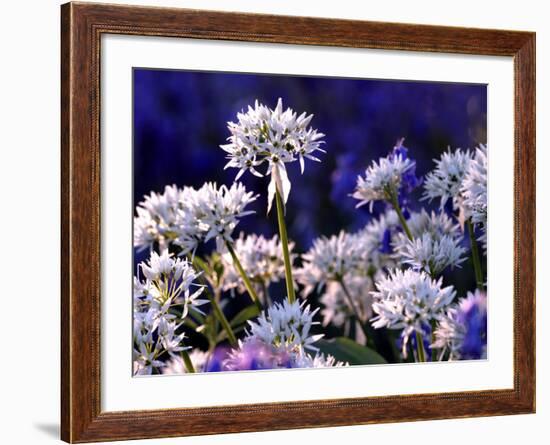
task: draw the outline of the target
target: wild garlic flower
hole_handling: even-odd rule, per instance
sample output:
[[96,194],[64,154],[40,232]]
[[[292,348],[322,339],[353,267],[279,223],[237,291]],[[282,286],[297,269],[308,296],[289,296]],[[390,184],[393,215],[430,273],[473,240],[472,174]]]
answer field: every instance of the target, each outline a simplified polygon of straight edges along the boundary
[[463,197],[463,205],[466,218],[471,218],[473,224],[482,226],[483,234],[480,239],[483,243],[486,250],[487,236],[486,232],[487,220],[487,146],[480,143],[480,146],[476,149],[475,154],[469,166],[462,184],[461,192]]
[[147,248],[151,248],[156,241],[161,249],[165,247],[170,241],[174,239],[178,231],[180,224],[178,212],[182,201],[182,190],[174,186],[166,186],[164,192],[161,194],[153,192],[149,195],[144,197],[144,201],[140,202],[136,209],[137,216],[134,219],[134,245],[140,250]]
[[[145,277],[145,281],[134,278],[133,340],[134,344],[134,374],[150,374],[164,366],[163,359],[174,356],[187,348],[183,343],[185,335],[180,329],[191,305],[199,311],[198,307],[208,302],[198,298],[204,289],[194,283],[198,276],[187,261],[171,257],[166,249],[162,254],[152,252],[149,260],[140,264],[141,271]],[[199,288],[192,293],[192,286]]]
[[439,159],[434,159],[436,166],[433,171],[426,175],[424,186],[425,190],[422,199],[427,200],[440,199],[440,207],[442,210],[448,200],[451,200],[455,210],[459,210],[461,206],[461,187],[471,160],[471,154],[469,150],[463,151],[459,148],[452,152],[449,147],[447,152],[443,153]]
[[410,265],[413,269],[426,272],[435,277],[448,267],[459,267],[466,259],[465,255],[466,249],[461,246],[463,235],[459,225],[454,223],[444,212],[428,214],[424,209],[419,213],[411,214],[408,223],[413,239],[408,239],[403,233],[399,233],[394,239],[393,247],[396,253],[396,258],[400,259],[402,263]]
[[174,357],[178,353],[186,349],[183,343],[184,333],[175,333],[183,324],[176,321],[176,315],[169,313],[170,306],[167,304],[160,305],[157,301],[152,300],[149,304],[145,303],[142,305],[134,305],[133,332],[134,349],[133,353],[134,357],[134,374],[139,375],[146,375],[151,374],[166,365],[160,358]]
[[354,272],[365,264],[363,255],[365,251],[359,243],[356,235],[341,231],[338,235],[334,235],[329,238],[325,237],[317,238],[308,252],[302,255],[303,264],[302,268],[297,271],[296,276],[297,280],[305,286],[304,293],[307,296],[316,286],[320,287],[331,281],[339,281],[346,275]]
[[148,350],[145,344],[141,343],[139,346],[139,350],[134,349],[133,354],[133,371],[134,375],[149,375],[153,374],[155,370],[159,369],[165,366],[164,362],[155,358],[160,355],[158,349]]
[[370,267],[376,270],[388,269],[396,266],[393,253],[393,245],[397,237],[401,232],[401,226],[397,214],[394,210],[388,210],[377,218],[371,220],[357,235],[361,242],[359,244],[364,250],[363,257]]
[[[182,358],[178,354],[166,362],[165,361],[164,365],[161,370],[162,374],[169,375],[179,375],[189,373]],[[200,349],[194,349],[188,353],[194,369],[198,373],[206,371],[206,367],[208,359],[208,352],[201,351]]]
[[406,356],[407,344],[411,335],[417,332],[424,335],[423,326],[430,325],[433,320],[438,321],[443,317],[445,309],[452,301],[456,293],[452,286],[442,288],[442,279],[435,280],[425,273],[409,269],[404,271],[397,269],[392,271],[386,276],[377,281],[375,285],[376,289],[372,294],[374,301],[372,307],[376,315],[371,321],[373,327],[377,329],[384,327],[391,329],[402,330],[403,347],[403,355]]
[[295,355],[292,368],[321,368],[338,367],[342,367],[349,366],[349,363],[340,361],[339,362],[336,358],[329,354],[317,353],[313,356],[307,353]]
[[159,244],[159,248],[162,252],[172,243],[180,248],[182,254],[194,252],[200,243],[205,242],[215,238],[219,247],[225,241],[232,242],[232,234],[241,218],[255,212],[245,209],[248,205],[256,200],[258,195],[246,191],[245,187],[240,183],[234,183],[229,187],[210,182],[197,189],[190,187],[179,189],[175,186],[168,186],[162,195],[153,192],[136,208],[137,216],[134,220],[134,246],[139,248],[152,247],[155,242]]
[[402,153],[398,153],[379,159],[378,164],[375,160],[367,169],[364,176],[358,176],[355,192],[351,196],[360,201],[356,207],[360,207],[366,204],[370,204],[371,213],[375,201],[383,200],[390,201],[397,198],[402,181],[403,175],[415,168],[416,163],[410,159],[405,157]]
[[[153,287],[156,296],[155,299],[162,305],[167,303],[174,304],[183,304],[183,311],[181,317],[184,318],[187,314],[188,307],[193,306],[196,308],[208,302],[208,300],[203,300],[198,298],[202,293],[205,287],[194,284],[200,274],[196,272],[188,261],[172,257],[166,250],[161,254],[152,251],[149,261],[140,263],[141,270],[147,281],[141,284],[142,287]],[[192,287],[198,288],[192,292]]]
[[[193,217],[200,229],[200,235],[193,235],[197,241],[207,242],[211,239],[216,239],[218,250],[222,250],[224,241],[232,242],[232,233],[242,217],[255,213],[250,210],[245,210],[248,205],[256,200],[258,195],[248,192],[242,183],[233,183],[229,188],[224,185],[219,187],[214,183],[209,182],[204,184],[194,195],[184,211]],[[181,245],[185,250],[189,251],[193,244]]]
[[[328,323],[338,327],[344,326],[351,317],[355,316],[353,309],[350,305],[349,300],[340,283],[334,281],[327,283],[325,291],[320,298],[320,302],[324,305],[320,312],[323,318],[322,324],[327,327]],[[373,301],[371,293],[374,289],[374,282],[369,276],[351,275],[343,279],[356,307],[359,311],[360,321],[365,322],[373,316],[372,308]]]
[[256,321],[248,321],[249,325],[249,330],[247,334],[247,338],[253,338],[267,344],[272,345],[277,348],[296,350],[302,349],[316,351],[314,343],[323,337],[323,334],[315,335],[311,335],[311,327],[320,323],[313,321],[313,316],[317,313],[318,309],[311,311],[309,305],[305,307],[305,301],[302,305],[297,301],[291,303],[286,299],[281,303],[276,303],[271,306],[258,317]]
[[321,289],[324,285],[329,286],[331,282],[337,282],[343,279],[347,283],[350,277],[359,277],[365,280],[376,275],[381,270],[396,267],[395,257],[393,253],[392,246],[401,229],[396,212],[390,209],[377,218],[372,220],[360,231],[353,233],[342,231],[337,235],[329,237],[321,237],[314,240],[313,245],[302,257],[302,267],[296,271],[295,275],[298,282],[304,286],[303,294],[307,296],[315,289]]
[[266,175],[271,175],[268,202],[268,213],[277,187],[282,196],[285,204],[290,190],[290,185],[285,164],[298,160],[303,174],[305,158],[320,162],[318,158],[313,155],[316,151],[325,152],[320,148],[324,134],[308,126],[312,119],[313,115],[302,114],[298,116],[290,107],[283,111],[282,99],[279,99],[276,107],[272,109],[256,101],[253,109],[249,106],[247,112],[241,112],[237,114],[237,122],[228,122],[228,128],[231,134],[228,138],[229,143],[219,146],[228,153],[228,162],[224,168],[239,168],[236,180],[247,170],[257,176],[264,176],[257,170],[260,165],[267,164]]
[[436,238],[447,235],[453,238],[459,238],[463,236],[462,230],[458,224],[444,212],[433,212],[429,213],[424,209],[420,212],[412,212],[407,222],[410,230],[413,237],[419,237],[426,232]]
[[[266,238],[261,235],[252,234],[246,236],[241,233],[239,238],[234,241],[233,248],[246,274],[252,282],[258,292],[261,293],[272,283],[278,282],[285,277],[285,272],[282,249],[282,245],[277,235],[270,238]],[[225,291],[235,289],[240,293],[245,293],[246,289],[240,273],[235,269],[232,257],[226,250],[222,255],[222,259],[225,272],[223,290]],[[292,263],[296,256],[291,253],[295,243],[290,242],[289,247]]]
[[426,232],[421,237],[410,240],[403,236],[396,249],[401,258],[403,263],[409,265],[414,269],[420,271],[424,271],[435,277],[448,267],[458,267],[467,259],[464,255],[466,251],[460,244],[460,240],[446,235],[440,237],[436,237]]
[[474,293],[468,292],[467,297],[462,299],[456,304],[451,306],[447,311],[445,317],[441,318],[434,332],[435,338],[432,348],[441,349],[440,358],[443,358],[448,353],[448,360],[469,359],[482,359],[487,357],[487,298],[484,292],[476,289]]

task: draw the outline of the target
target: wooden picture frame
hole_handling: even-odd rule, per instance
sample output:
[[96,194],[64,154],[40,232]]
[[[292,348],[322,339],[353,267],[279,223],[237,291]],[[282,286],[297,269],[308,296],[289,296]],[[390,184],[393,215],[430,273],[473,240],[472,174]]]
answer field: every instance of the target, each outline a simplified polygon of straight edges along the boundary
[[[311,18],[83,3],[67,3],[61,7],[61,111],[61,172],[62,225],[61,264],[61,330],[61,437],[68,443],[300,428],[528,413],[535,412],[535,33]],[[309,45],[506,56],[513,56],[515,75],[514,321],[514,389],[450,393],[409,395],[179,409],[123,412],[102,412],[100,401],[100,161],[100,38],[104,33]]]

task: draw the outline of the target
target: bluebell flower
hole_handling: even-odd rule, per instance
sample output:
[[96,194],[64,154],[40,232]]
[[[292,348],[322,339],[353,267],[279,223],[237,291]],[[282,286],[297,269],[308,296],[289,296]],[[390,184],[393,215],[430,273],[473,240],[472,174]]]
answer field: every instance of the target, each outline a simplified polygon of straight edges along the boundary
[[435,341],[432,347],[441,349],[441,357],[449,354],[449,360],[466,359],[481,359],[486,358],[487,352],[487,298],[485,292],[476,289],[475,292],[469,292],[466,298],[462,298],[458,303],[450,307],[445,315],[439,322],[435,332]]
[[422,178],[416,177],[416,161],[408,156],[408,149],[403,144],[405,138],[401,138],[397,143],[390,153],[388,157],[391,161],[392,160],[400,156],[402,160],[409,159],[412,161],[412,166],[402,173],[400,187],[398,191],[398,201],[403,210],[405,218],[408,219],[409,215],[408,210],[410,206],[409,194],[416,188],[422,184]]

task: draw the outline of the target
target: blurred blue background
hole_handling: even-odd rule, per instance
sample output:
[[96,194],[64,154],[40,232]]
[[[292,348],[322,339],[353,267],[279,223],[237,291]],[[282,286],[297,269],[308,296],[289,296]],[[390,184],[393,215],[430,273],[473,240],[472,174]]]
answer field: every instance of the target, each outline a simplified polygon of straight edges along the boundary
[[[433,160],[449,147],[473,148],[477,143],[486,143],[486,85],[472,84],[375,80],[162,70],[135,68],[133,74],[134,86],[134,206],[152,191],[161,192],[166,184],[201,186],[206,180],[230,185],[237,173],[236,169],[223,170],[226,160],[224,151],[218,147],[230,136],[225,123],[236,120],[236,114],[257,100],[272,108],[281,96],[284,107],[315,114],[311,125],[326,135],[325,154],[320,153],[321,163],[306,161],[305,173],[300,175],[298,161],[288,167],[292,188],[287,209],[288,234],[297,244],[298,253],[307,250],[315,236],[334,234],[341,229],[355,230],[362,227],[371,217],[366,207],[355,209],[357,201],[348,196],[353,192],[357,175],[363,173],[368,164],[389,152],[399,138],[404,137],[409,156],[417,161],[417,176],[424,176],[433,166]],[[255,232],[270,235],[277,233],[276,212],[266,218],[266,199],[268,179],[257,178],[247,173],[241,179],[249,189],[262,195],[251,207],[258,213],[243,219],[236,231]],[[420,187],[412,196],[417,199],[421,193]],[[413,198],[411,208],[421,205]],[[375,213],[384,208],[375,206]],[[135,261],[143,259],[137,254]]]

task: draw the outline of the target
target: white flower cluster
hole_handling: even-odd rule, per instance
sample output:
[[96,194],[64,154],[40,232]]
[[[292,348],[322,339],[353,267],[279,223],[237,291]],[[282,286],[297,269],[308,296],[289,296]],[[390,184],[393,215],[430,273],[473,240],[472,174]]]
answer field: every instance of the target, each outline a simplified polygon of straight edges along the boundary
[[248,205],[257,199],[257,195],[247,191],[242,183],[233,183],[230,188],[224,185],[219,187],[214,183],[206,183],[197,190],[191,187],[179,189],[175,186],[167,186],[163,194],[151,193],[136,209],[137,215],[134,219],[134,246],[140,249],[147,247],[152,248],[154,243],[158,243],[160,250],[164,250],[171,243],[181,248],[183,253],[194,251],[200,243],[215,238],[219,246],[225,241],[232,241],[232,234],[240,218],[255,212],[244,210]]
[[[331,324],[338,327],[344,326],[345,324],[354,314],[347,297],[340,283],[332,281],[327,283],[325,291],[319,300],[324,307],[321,311],[324,326]],[[374,288],[374,284],[372,278],[368,276],[356,275],[350,275],[345,279],[346,287],[355,305],[359,310],[360,322],[367,322],[372,316],[372,297],[370,293]]]
[[283,111],[282,99],[279,99],[276,107],[272,109],[256,101],[254,108],[249,106],[248,111],[237,114],[237,122],[228,122],[228,128],[231,134],[228,138],[229,143],[219,146],[228,153],[228,162],[224,168],[239,168],[236,180],[247,170],[259,177],[264,176],[256,168],[267,162],[266,175],[271,175],[271,180],[268,191],[268,213],[275,194],[275,189],[279,190],[285,203],[287,202],[290,186],[285,164],[298,160],[303,174],[305,158],[320,162],[312,153],[325,151],[320,148],[324,134],[308,126],[313,116],[303,113],[299,116],[290,107]]
[[439,159],[434,159],[436,166],[433,171],[427,174],[425,179],[424,186],[425,190],[422,198],[432,200],[440,197],[440,207],[443,208],[448,200],[452,201],[454,210],[460,210],[461,204],[460,193],[463,181],[468,170],[471,158],[471,154],[469,150],[463,151],[459,148],[452,153],[449,148],[447,152],[443,153]]
[[408,269],[403,271],[396,269],[376,282],[376,291],[372,292],[374,302],[372,307],[376,316],[371,320],[374,328],[385,328],[402,330],[403,348],[402,354],[406,357],[408,340],[411,335],[417,332],[423,335],[423,326],[430,325],[432,321],[441,319],[447,306],[451,303],[456,293],[452,286],[442,287],[442,279],[435,280],[425,273]]
[[320,160],[311,154],[317,151],[324,152],[320,147],[324,134],[320,133],[308,126],[313,116],[303,113],[299,116],[290,107],[283,111],[282,99],[279,98],[277,105],[274,110],[256,101],[254,108],[249,106],[246,113],[242,112],[237,114],[238,122],[228,122],[228,128],[231,134],[228,139],[229,143],[220,147],[228,153],[228,161],[226,168],[230,167],[239,168],[237,179],[247,170],[259,177],[263,175],[255,169],[264,162],[268,164],[267,174],[271,173],[273,167],[277,166],[284,169],[284,164],[299,160],[303,173],[304,167],[304,157],[318,162]]
[[435,160],[436,168],[426,176],[423,199],[429,199],[440,198],[440,204],[442,208],[448,200],[452,200],[454,210],[459,212],[458,218],[461,223],[470,218],[473,224],[480,226],[483,232],[479,239],[483,244],[486,251],[487,199],[487,145],[480,144],[473,152],[457,149],[453,152],[449,151],[443,154],[439,160]]
[[[138,278],[134,277],[133,318],[134,365],[134,374],[150,374],[164,366],[164,362],[158,359],[164,355],[175,357],[177,353],[187,349],[183,344],[184,334],[180,329],[190,307],[194,307],[198,311],[198,307],[208,302],[199,298],[204,288],[195,285],[198,275],[187,261],[170,257],[167,250],[160,255],[153,251],[148,262],[140,264],[141,270],[146,279],[142,281]],[[193,285],[198,288],[192,291]],[[179,311],[174,310],[179,307]]]
[[460,246],[460,239],[453,238],[447,235],[437,238],[428,233],[423,233],[421,237],[410,240],[403,237],[401,242],[395,251],[402,257],[403,264],[408,264],[415,270],[428,272],[431,276],[436,276],[449,266],[452,268],[460,266],[462,262],[466,261],[464,254],[466,250]]
[[463,198],[463,204],[466,217],[470,217],[474,225],[480,225],[483,231],[483,234],[480,239],[483,243],[486,250],[487,236],[486,232],[487,220],[487,145],[480,145],[476,150],[473,158],[470,163],[461,187],[461,191]]
[[292,367],[297,368],[317,368],[338,367],[342,367],[349,366],[348,362],[339,361],[333,356],[329,354],[317,353],[313,356],[307,353],[296,355],[292,364]]
[[400,153],[389,157],[380,158],[378,164],[375,160],[367,169],[364,176],[358,176],[355,192],[351,196],[360,201],[356,207],[360,207],[366,204],[370,203],[370,211],[372,212],[374,202],[380,200],[386,200],[390,201],[397,196],[403,175],[415,167],[415,162],[405,157]]
[[395,267],[396,265],[394,255],[391,249],[397,238],[401,232],[401,228],[397,214],[394,210],[388,210],[377,218],[372,218],[365,227],[358,232],[358,237],[361,241],[360,244],[365,251],[364,258],[368,261],[368,265],[378,271]]
[[[276,235],[268,239],[261,235],[252,234],[245,236],[242,232],[238,239],[234,241],[233,248],[246,274],[254,285],[258,287],[256,290],[261,294],[272,283],[279,282],[285,275],[282,247],[281,243]],[[233,259],[229,252],[225,252],[221,255],[225,270],[223,289],[225,291],[237,288],[239,293],[245,293],[246,289],[241,276],[234,266]],[[292,253],[294,244],[289,242],[289,250],[291,253],[291,261],[296,257]]]
[[328,238],[324,237],[316,239],[308,252],[302,255],[303,267],[296,273],[298,281],[305,286],[304,295],[309,294],[315,287],[319,287],[324,285],[331,281],[339,281],[346,275],[355,273],[359,269],[363,269],[366,264],[365,251],[360,244],[360,236],[342,231],[337,235],[334,235]]
[[[347,363],[339,362],[332,356],[319,353],[314,343],[323,337],[323,334],[315,335],[310,334],[311,327],[319,322],[312,321],[317,310],[311,311],[309,306],[300,305],[298,302],[290,303],[285,299],[282,304],[276,303],[268,308],[255,322],[249,321],[250,329],[244,340],[240,341],[238,348],[232,350],[228,357],[224,362],[224,368],[228,370],[254,369],[295,368],[314,368],[347,366]],[[316,355],[312,355],[309,351],[313,351]]]
[[160,194],[153,192],[142,201],[136,209],[137,216],[134,219],[134,246],[142,250],[153,245],[156,241],[163,248],[176,237],[181,223],[180,209],[182,208],[183,196],[183,191],[174,186],[166,186],[164,192]]
[[[396,265],[391,247],[397,236],[398,218],[396,212],[391,209],[377,219],[371,220],[363,229],[355,233],[340,232],[337,236],[317,238],[309,252],[302,255],[302,267],[296,271],[297,280],[304,286],[303,295],[307,296],[315,289],[325,288],[320,300],[324,307],[321,312],[324,326],[330,323],[336,326],[343,326],[349,319],[350,315],[358,316],[363,321],[367,321],[372,314],[370,291],[374,289],[374,280],[381,275],[382,271]],[[344,283],[355,307],[359,313],[355,314],[341,282]]]
[[309,305],[301,304],[297,301],[291,303],[286,299],[281,303],[276,303],[268,308],[267,311],[262,313],[255,322],[249,321],[250,328],[248,338],[254,338],[266,344],[270,344],[277,348],[282,348],[285,350],[297,350],[307,349],[315,351],[319,349],[314,346],[314,343],[323,337],[323,334],[311,335],[311,327],[320,323],[313,321],[313,317],[318,311],[318,309],[311,311]]
[[459,267],[466,259],[465,255],[466,249],[461,246],[463,235],[459,225],[454,223],[445,213],[437,213],[433,212],[429,215],[424,209],[419,213],[413,213],[407,222],[414,239],[408,239],[402,232],[397,236],[394,245],[395,251],[403,263],[409,265],[416,270],[422,270],[435,277],[448,267]]

